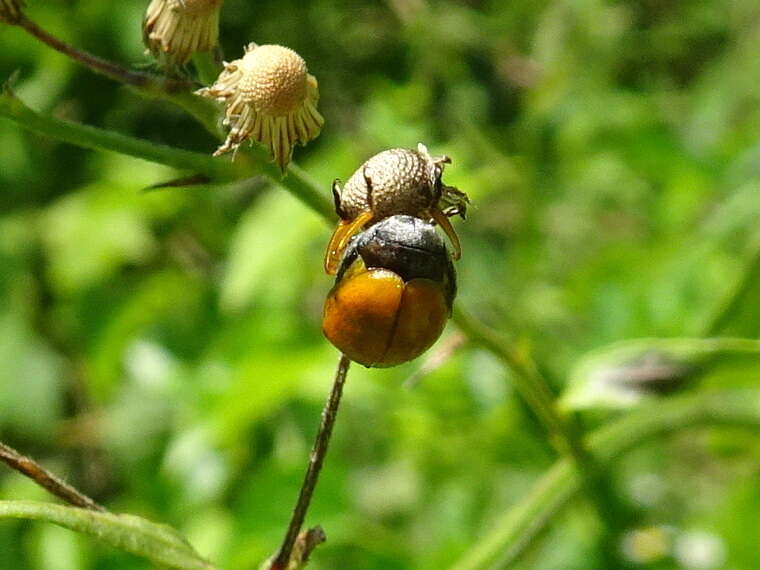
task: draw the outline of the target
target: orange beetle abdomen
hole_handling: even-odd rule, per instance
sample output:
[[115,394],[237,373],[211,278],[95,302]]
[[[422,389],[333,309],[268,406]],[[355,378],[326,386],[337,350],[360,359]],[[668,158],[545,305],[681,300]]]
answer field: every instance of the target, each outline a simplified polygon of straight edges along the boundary
[[390,367],[414,359],[430,347],[441,334],[449,314],[449,310],[441,285],[432,280],[419,278],[406,283],[395,273],[386,269],[372,269],[347,278],[337,284],[329,294],[325,304],[323,319],[323,333],[336,347],[353,360],[368,367]]
[[391,337],[389,346],[384,356],[382,363],[375,366],[393,366],[414,359],[431,347],[440,336],[449,317],[449,310],[440,283],[425,278],[417,278],[406,283],[397,315],[396,323]]

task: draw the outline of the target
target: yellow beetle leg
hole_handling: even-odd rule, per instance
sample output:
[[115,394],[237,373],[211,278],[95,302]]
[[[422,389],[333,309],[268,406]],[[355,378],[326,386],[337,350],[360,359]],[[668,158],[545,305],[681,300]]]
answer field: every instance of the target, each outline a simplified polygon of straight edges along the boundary
[[457,234],[450,222],[448,217],[438,208],[434,208],[431,212],[431,216],[435,222],[439,224],[448,237],[452,244],[453,250],[452,255],[455,260],[461,259],[461,245]]
[[350,239],[363,228],[363,226],[371,220],[373,216],[372,212],[368,211],[362,213],[353,220],[349,221],[341,220],[334,232],[328,244],[325,255],[324,262],[324,269],[328,275],[334,275],[337,271],[343,252],[347,246]]

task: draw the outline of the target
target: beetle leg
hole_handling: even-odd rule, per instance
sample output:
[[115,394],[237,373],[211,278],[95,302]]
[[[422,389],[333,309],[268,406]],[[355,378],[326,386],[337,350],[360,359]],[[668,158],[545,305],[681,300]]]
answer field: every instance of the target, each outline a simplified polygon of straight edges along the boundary
[[449,220],[449,218],[438,208],[433,208],[431,211],[431,216],[435,222],[439,224],[450,240],[453,248],[452,257],[456,260],[460,259],[461,255],[461,245],[457,234]]
[[341,219],[345,219],[345,214],[341,205],[341,197],[342,189],[340,185],[341,184],[339,179],[335,179],[332,184],[332,192],[335,209],[336,213]]
[[363,228],[372,219],[373,214],[370,210],[362,213],[353,220],[349,221],[345,220],[340,221],[330,240],[325,254],[324,265],[324,269],[328,275],[333,275],[337,272],[339,263],[344,251],[348,244],[349,240]]

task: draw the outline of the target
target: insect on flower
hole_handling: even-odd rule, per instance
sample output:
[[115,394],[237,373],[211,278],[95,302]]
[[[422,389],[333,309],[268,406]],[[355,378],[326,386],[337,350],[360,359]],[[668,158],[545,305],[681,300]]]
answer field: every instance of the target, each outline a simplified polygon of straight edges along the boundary
[[322,325],[323,332],[330,342],[351,359],[368,367],[390,367],[412,360],[430,348],[440,336],[450,315],[456,291],[456,278],[450,255],[433,225],[421,219],[405,215],[396,215],[382,220],[352,238],[342,257],[335,283],[325,302]]
[[337,180],[333,184],[333,194],[336,211],[340,219],[326,250],[324,266],[327,274],[335,274],[342,255],[351,238],[369,224],[394,215],[408,215],[438,223],[452,242],[454,259],[460,258],[461,250],[459,239],[447,217],[459,214],[464,218],[469,200],[466,194],[453,187],[444,185],[441,179],[444,167],[450,160],[447,156],[432,157],[421,142],[416,149],[396,148],[384,151],[371,157],[351,176],[342,188]]

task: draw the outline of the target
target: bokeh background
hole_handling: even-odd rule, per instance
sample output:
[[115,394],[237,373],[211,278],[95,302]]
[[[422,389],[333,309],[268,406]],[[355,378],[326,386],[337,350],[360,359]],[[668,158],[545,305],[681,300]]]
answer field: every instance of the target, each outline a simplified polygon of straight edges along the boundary
[[[237,58],[246,42],[281,43],[299,51],[320,83],[324,133],[294,158],[328,191],[332,178],[346,179],[367,157],[386,148],[426,143],[433,153],[452,156],[444,181],[469,193],[473,203],[467,222],[455,222],[463,242],[458,303],[531,351],[560,393],[578,362],[590,351],[632,337],[758,336],[760,332],[760,5],[755,1],[400,1],[376,2],[226,0],[222,16],[222,44],[228,60]],[[204,554],[229,569],[251,568],[275,549],[288,519],[338,356],[319,331],[321,304],[331,284],[320,265],[330,228],[291,195],[266,183],[143,191],[150,185],[187,174],[112,153],[88,151],[33,135],[0,120],[0,437],[38,459],[111,508],[175,525]],[[513,389],[509,373],[491,354],[464,342],[452,324],[438,345],[439,367],[421,368],[425,359],[389,370],[352,369],[326,466],[307,523],[324,525],[329,541],[317,550],[311,568],[444,569],[480,538],[494,518],[520,499],[556,457],[544,434]],[[760,567],[760,442],[747,430],[710,428],[659,438],[625,455],[609,474],[617,497],[634,515],[618,530],[622,561],[634,568],[747,570]],[[0,27],[0,79],[18,70],[16,92],[34,110],[209,153],[216,145],[181,109],[146,99],[78,67],[14,28]],[[122,62],[145,64],[139,21],[148,1],[29,1],[29,13],[38,23],[71,43]],[[38,570],[148,568],[146,562],[49,524],[1,521],[0,568]],[[558,516],[516,567],[559,570],[604,568],[599,521],[586,502],[578,499]],[[720,386],[758,385],[760,365],[746,362],[717,369],[707,381]],[[0,498],[48,498],[32,484],[6,469],[0,471]],[[620,413],[594,400],[580,417],[591,428]],[[741,282],[750,284],[726,313],[726,300]]]

